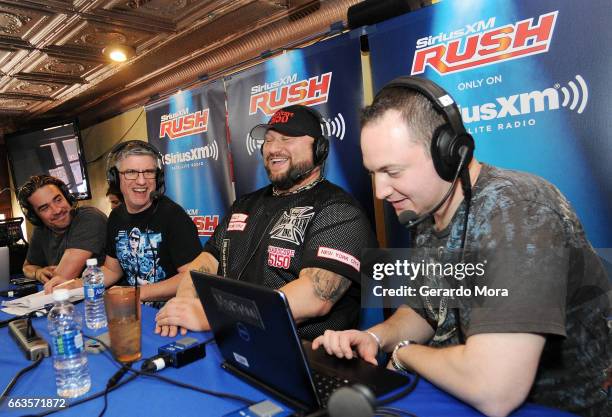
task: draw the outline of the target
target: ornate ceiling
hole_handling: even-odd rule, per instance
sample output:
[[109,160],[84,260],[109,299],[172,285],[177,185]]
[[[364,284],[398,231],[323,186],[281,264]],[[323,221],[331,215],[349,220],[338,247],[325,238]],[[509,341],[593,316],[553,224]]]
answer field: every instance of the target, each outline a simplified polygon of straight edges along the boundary
[[[320,8],[324,1],[316,0],[0,0],[0,133],[43,124],[80,115],[85,111],[95,111],[129,89],[137,90],[144,83],[181,70],[181,66],[257,30],[264,31],[284,20],[289,22]],[[136,55],[124,64],[113,64],[106,61],[102,54],[102,49],[112,43],[128,45],[135,49]],[[346,0],[327,0],[328,3],[342,4],[342,11],[334,10],[335,15],[345,13],[348,4],[358,2]]]

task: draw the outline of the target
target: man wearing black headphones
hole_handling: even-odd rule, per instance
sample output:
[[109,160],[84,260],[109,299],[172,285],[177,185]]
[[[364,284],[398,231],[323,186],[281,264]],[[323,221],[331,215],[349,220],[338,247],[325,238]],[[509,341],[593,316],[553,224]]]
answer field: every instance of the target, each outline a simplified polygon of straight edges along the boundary
[[[271,185],[237,199],[206,245],[201,255],[192,263],[191,268],[282,290],[286,295],[294,317],[298,323],[300,336],[311,340],[327,329],[350,328],[358,323],[360,307],[360,282],[359,267],[362,248],[375,246],[376,242],[368,221],[363,211],[352,197],[322,176],[323,166],[328,153],[329,141],[322,133],[320,113],[303,105],[292,105],[277,111],[267,124],[255,126],[250,133],[253,139],[263,142],[261,152]],[[158,314],[156,332],[174,337],[179,325],[183,330],[208,330],[209,325],[189,275],[185,274],[176,298],[170,300]]]
[[23,269],[24,274],[29,278],[33,278],[45,284],[54,277],[61,282],[80,276],[88,258],[95,257],[102,263],[104,259],[104,253],[107,217],[95,207],[76,207],[76,202],[64,182],[57,178],[47,175],[31,176],[19,190],[18,201],[26,217],[35,227],[32,235]]
[[[390,367],[399,371],[415,371],[436,385],[490,416],[505,416],[526,400],[590,416],[610,415],[610,404],[603,387],[612,348],[606,317],[609,308],[610,286],[601,262],[586,237],[581,224],[566,198],[553,185],[534,175],[496,168],[472,158],[473,142],[463,126],[456,104],[446,92],[430,81],[413,77],[400,77],[385,87],[362,113],[361,145],[364,165],[373,174],[376,196],[393,206],[401,222],[412,229],[413,247],[424,253],[458,254],[462,262],[466,259],[481,261],[485,274],[476,282],[509,291],[498,295],[464,299],[470,303],[454,304],[461,296],[441,296],[434,305],[428,293],[417,295],[415,303],[404,302],[389,319],[365,331],[327,331],[313,342],[313,348],[323,347],[330,354],[351,359],[356,354],[375,365],[379,350],[391,353]],[[441,278],[432,274],[416,286],[445,290],[456,286],[457,274]]]
[[144,141],[133,140],[121,143],[111,150],[107,162],[107,179],[111,188],[119,189],[124,197],[124,204],[112,211],[108,221],[107,246],[107,256],[104,268],[106,286],[114,284],[122,277],[127,285],[134,285],[136,280],[141,287],[140,292],[141,300],[146,302],[167,300],[176,294],[180,272],[186,271],[188,266],[201,252],[201,246],[195,225],[183,208],[163,194],[165,189],[161,155],[156,148]]
[[[117,145],[111,150],[107,159],[107,180],[111,188],[120,190],[124,198],[124,203],[112,211],[109,218],[106,236],[106,259],[102,269],[105,276],[105,286],[113,285],[123,278],[125,285],[135,285],[136,280],[140,286],[140,299],[145,302],[164,301],[175,295],[180,278],[177,273],[187,270],[188,265],[201,253],[201,246],[195,225],[185,211],[175,202],[163,195],[165,188],[161,154],[151,145],[141,140],[131,140]],[[159,307],[160,303],[150,303]]]

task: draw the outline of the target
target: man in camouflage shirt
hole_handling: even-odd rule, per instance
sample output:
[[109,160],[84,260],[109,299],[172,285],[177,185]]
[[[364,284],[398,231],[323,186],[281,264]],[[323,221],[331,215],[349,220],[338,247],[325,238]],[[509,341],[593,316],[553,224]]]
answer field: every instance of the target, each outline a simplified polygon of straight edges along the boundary
[[[432,216],[413,230],[413,246],[419,250],[443,253],[469,253],[469,260],[487,261],[485,279],[497,288],[506,290],[515,297],[484,297],[471,304],[448,304],[450,299],[442,297],[432,304],[427,296],[420,296],[420,307],[403,305],[388,319],[365,332],[355,330],[327,332],[313,342],[313,348],[323,347],[331,354],[352,359],[355,351],[366,360],[375,363],[378,349],[393,353],[391,364],[398,370],[414,370],[441,388],[490,416],[505,416],[526,400],[594,417],[610,415],[610,403],[603,389],[612,346],[606,320],[609,309],[610,285],[602,264],[586,237],[581,224],[565,197],[551,184],[536,176],[497,168],[471,159],[467,167],[472,188],[465,241],[462,245],[466,209],[463,188],[457,186],[438,209],[434,209],[451,185],[440,177],[432,159],[431,142],[438,127],[449,122],[428,97],[413,89],[396,85],[383,89],[363,112],[361,142],[364,164],[374,177],[377,197],[391,203],[397,214],[410,210],[420,215],[433,211]],[[440,94],[450,100],[459,120],[458,110],[448,95]],[[430,280],[427,284],[434,287],[442,281]]]

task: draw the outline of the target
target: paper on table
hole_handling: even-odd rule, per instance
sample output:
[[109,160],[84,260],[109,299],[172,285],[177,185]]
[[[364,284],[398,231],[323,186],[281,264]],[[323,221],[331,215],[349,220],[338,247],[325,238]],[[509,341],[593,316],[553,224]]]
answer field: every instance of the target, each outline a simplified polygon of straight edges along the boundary
[[[42,308],[47,304],[53,303],[53,299],[52,294],[45,294],[44,291],[40,291],[40,292],[16,299],[2,302],[3,307],[2,311],[9,314],[18,315],[23,315]],[[81,286],[80,288],[69,289],[69,302],[75,302],[84,298],[83,288]]]

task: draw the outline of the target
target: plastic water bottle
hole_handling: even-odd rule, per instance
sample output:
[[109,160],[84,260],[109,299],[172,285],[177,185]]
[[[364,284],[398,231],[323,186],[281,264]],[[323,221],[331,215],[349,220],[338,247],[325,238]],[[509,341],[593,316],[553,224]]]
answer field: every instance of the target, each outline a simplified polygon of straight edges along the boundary
[[102,271],[97,265],[97,261],[94,257],[86,261],[86,268],[83,274],[84,293],[85,319],[86,326],[90,329],[99,329],[107,326],[107,320],[105,312],[104,302],[103,298],[105,289],[104,284],[104,275]]
[[79,313],[75,309],[74,305],[68,301],[69,293],[67,289],[55,289],[53,293],[54,305],[48,315],[48,327],[52,340],[52,347],[53,361],[56,378],[57,392],[59,396],[68,398],[77,397],[84,394],[90,390],[91,382],[81,329],[82,319]]

